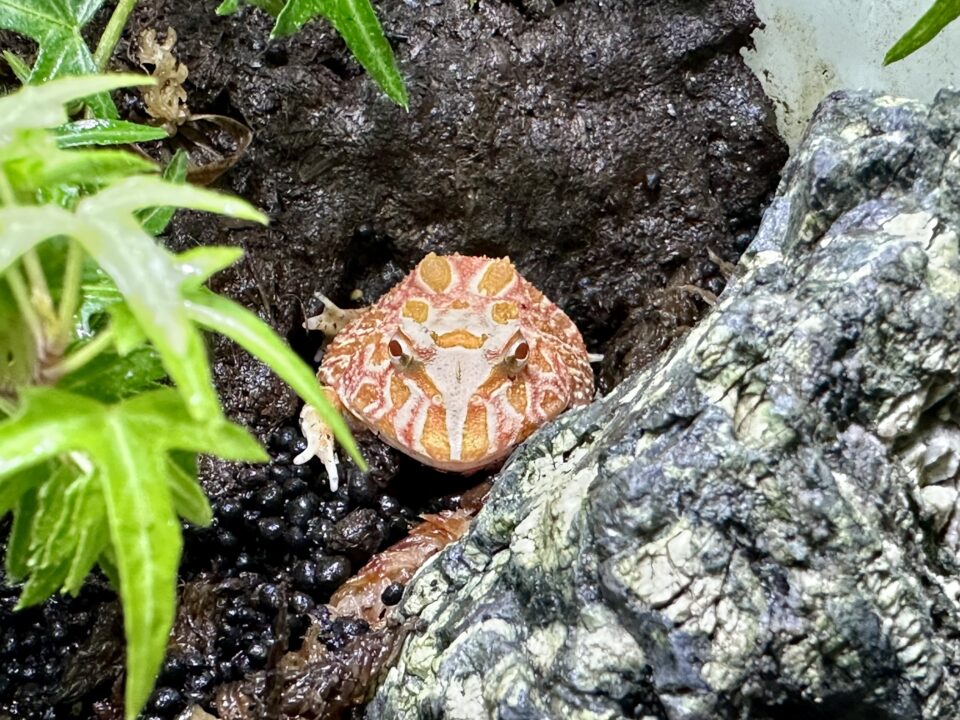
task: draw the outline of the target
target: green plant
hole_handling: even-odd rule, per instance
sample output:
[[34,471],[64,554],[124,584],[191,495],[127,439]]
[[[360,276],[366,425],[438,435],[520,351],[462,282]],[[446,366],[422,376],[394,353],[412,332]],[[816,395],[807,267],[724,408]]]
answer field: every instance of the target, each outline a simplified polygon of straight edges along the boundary
[[133,719],[147,699],[163,657],[175,608],[175,583],[181,543],[179,517],[200,525],[210,522],[211,510],[196,478],[196,454],[208,453],[231,460],[263,461],[266,453],[245,430],[223,418],[200,329],[213,330],[233,339],[270,366],[308,402],[318,407],[352,458],[363,464],[344,424],[327,403],[310,370],[255,314],[203,287],[206,280],[241,257],[235,248],[203,247],[173,256],[151,237],[164,228],[176,206],[208,211],[262,223],[267,218],[243,201],[183,184],[183,156],[175,158],[161,179],[150,162],[121,150],[88,146],[120,142],[152,130],[114,120],[68,123],[64,106],[80,98],[101,97],[119,86],[149,83],[146,77],[125,75],[67,78],[25,88],[0,100],[0,419],[0,482],[0,517],[12,510],[14,519],[7,545],[7,578],[25,581],[18,607],[37,603],[59,590],[74,593],[97,563],[121,594],[127,643],[126,716]]
[[928,43],[948,25],[960,15],[960,0],[935,0],[933,4],[921,18],[889,49],[884,58],[883,64],[887,65],[905,58]]
[[[7,51],[3,52],[5,59],[23,84],[38,84],[60,77],[84,75],[103,71],[115,47],[127,18],[137,0],[119,0],[94,54],[90,51],[82,35],[82,31],[103,4],[105,0],[0,0],[0,27],[34,39],[38,46],[37,56],[32,69],[22,59]],[[117,118],[117,110],[108,93],[98,92],[85,99],[93,115],[100,118]]]
[[[404,82],[398,71],[392,50],[386,39],[369,0],[245,0],[250,4],[264,10],[276,19],[271,34],[272,38],[282,37],[294,34],[308,22],[318,17],[326,18],[343,38],[349,49],[385,93],[396,103],[406,109],[408,105],[408,98]],[[217,14],[226,15],[236,12],[241,0],[224,0],[217,9]]]
[[[22,84],[36,84],[60,77],[90,74],[104,71],[137,0],[118,0],[94,52],[90,51],[82,36],[82,30],[104,4],[104,0],[0,0],[0,27],[31,38],[39,44],[37,57],[32,69],[22,59],[6,50],[3,56]],[[326,18],[343,38],[350,50],[389,98],[406,109],[408,105],[407,92],[392,51],[369,0],[246,0],[251,4],[271,14],[276,19],[271,38],[292,35],[316,17]],[[99,93],[85,100],[94,118],[117,118],[117,109],[107,93]],[[223,0],[216,10],[221,16],[236,13],[241,0]]]

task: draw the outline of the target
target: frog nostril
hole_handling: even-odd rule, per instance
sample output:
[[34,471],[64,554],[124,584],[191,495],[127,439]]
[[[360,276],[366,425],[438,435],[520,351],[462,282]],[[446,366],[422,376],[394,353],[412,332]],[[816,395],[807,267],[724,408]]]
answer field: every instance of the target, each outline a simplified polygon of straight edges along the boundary
[[392,339],[388,345],[388,349],[391,356],[396,359],[400,359],[404,355],[402,346],[396,339]]

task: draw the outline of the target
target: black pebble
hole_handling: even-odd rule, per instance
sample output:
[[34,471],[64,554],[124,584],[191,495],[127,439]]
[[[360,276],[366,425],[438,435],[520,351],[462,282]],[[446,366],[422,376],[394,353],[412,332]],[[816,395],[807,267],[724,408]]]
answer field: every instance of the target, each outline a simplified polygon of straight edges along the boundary
[[283,497],[282,487],[274,483],[270,483],[259,491],[256,496],[256,507],[263,512],[275,512],[281,510]]
[[176,689],[169,687],[161,687],[156,690],[150,703],[150,707],[153,711],[166,714],[172,711],[179,710],[183,702],[183,697]]
[[404,584],[394,582],[387,586],[383,591],[381,595],[381,601],[387,606],[392,606],[397,604],[401,600],[404,589]]
[[350,561],[346,557],[340,556],[328,556],[319,558],[316,566],[316,581],[324,591],[331,592],[337,588],[350,577],[352,569]]
[[261,537],[265,540],[272,542],[279,540],[283,536],[284,527],[283,523],[278,517],[267,517],[259,520],[258,526]]

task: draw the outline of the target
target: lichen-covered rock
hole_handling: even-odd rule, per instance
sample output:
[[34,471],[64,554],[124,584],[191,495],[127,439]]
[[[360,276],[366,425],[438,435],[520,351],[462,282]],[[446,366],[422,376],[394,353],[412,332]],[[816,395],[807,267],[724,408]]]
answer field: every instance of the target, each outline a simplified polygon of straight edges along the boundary
[[730,287],[714,310],[667,355],[594,405],[561,418],[528,441],[501,474],[492,496],[464,540],[435,558],[410,585],[400,610],[424,621],[368,710],[368,718],[771,718],[954,718],[960,701],[960,587],[956,557],[960,343],[960,95],[943,92],[933,105],[862,95],[834,95],[819,111]]

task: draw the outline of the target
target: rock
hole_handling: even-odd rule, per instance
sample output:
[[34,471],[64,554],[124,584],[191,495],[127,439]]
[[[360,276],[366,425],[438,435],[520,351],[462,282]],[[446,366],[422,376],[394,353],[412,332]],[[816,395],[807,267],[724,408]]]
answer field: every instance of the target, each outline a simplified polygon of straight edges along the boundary
[[960,616],[956,518],[958,379],[960,368],[960,193],[960,94],[943,91],[932,105],[864,94],[833,95],[820,109],[734,278],[715,309],[667,354],[589,408],[563,416],[524,444],[495,482],[492,497],[463,540],[433,559],[411,582],[399,607],[402,615],[421,617],[423,629],[408,639],[397,664],[367,711],[371,720],[421,717],[480,718],[954,718],[960,697]]

